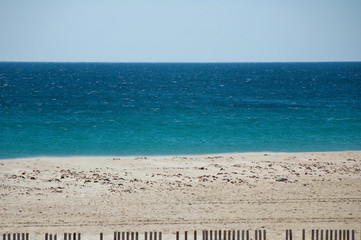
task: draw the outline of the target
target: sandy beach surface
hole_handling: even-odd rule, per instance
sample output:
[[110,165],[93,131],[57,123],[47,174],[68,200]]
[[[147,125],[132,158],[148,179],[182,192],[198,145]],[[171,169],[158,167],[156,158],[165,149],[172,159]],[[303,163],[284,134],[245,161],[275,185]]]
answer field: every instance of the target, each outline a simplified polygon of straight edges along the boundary
[[82,239],[90,239],[102,232],[111,237],[112,231],[162,231],[166,239],[177,231],[247,229],[267,229],[268,239],[283,239],[285,229],[294,229],[295,238],[300,235],[302,229],[355,229],[359,237],[361,225],[361,151],[353,152],[285,153],[246,153],[190,156],[136,157],[78,157],[56,158],[51,157],[5,160],[0,160],[0,232],[27,232],[40,235],[46,232],[59,233],[76,231],[85,235]]

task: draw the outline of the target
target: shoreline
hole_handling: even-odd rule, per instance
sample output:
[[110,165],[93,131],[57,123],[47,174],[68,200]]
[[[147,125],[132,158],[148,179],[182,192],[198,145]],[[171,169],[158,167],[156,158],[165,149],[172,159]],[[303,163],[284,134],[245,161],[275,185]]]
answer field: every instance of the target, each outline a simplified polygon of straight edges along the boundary
[[361,155],[361,150],[344,150],[340,151],[336,150],[332,151],[310,151],[300,152],[272,151],[250,152],[235,152],[215,153],[193,154],[181,154],[161,155],[163,154],[155,155],[146,155],[148,154],[140,155],[67,155],[65,156],[47,155],[32,156],[26,157],[4,158],[0,158],[0,161],[4,161],[21,160],[21,161],[41,159],[86,159],[107,159],[109,160],[115,158],[123,158],[127,159],[132,158],[144,158],[142,157],[151,158],[163,158],[186,157],[203,157],[224,156],[247,155],[277,154],[297,154],[295,155],[304,154],[317,154],[340,153],[360,153]]
[[166,156],[88,157],[41,157],[0,160],[0,212],[0,228],[4,231],[21,231],[25,229],[30,233],[61,232],[79,232],[86,234],[110,233],[114,231],[161,231],[165,233],[174,233],[175,231],[249,229],[266,229],[270,239],[283,235],[285,229],[306,230],[319,228],[328,229],[359,229],[361,222],[361,151],[281,153],[269,152]]

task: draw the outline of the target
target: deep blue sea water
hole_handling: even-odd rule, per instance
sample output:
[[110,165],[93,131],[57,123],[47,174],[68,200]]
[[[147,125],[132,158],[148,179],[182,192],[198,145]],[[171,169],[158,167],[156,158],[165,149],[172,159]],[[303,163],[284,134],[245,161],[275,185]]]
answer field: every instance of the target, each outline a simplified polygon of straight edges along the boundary
[[107,155],[168,155],[234,152],[283,151],[320,151],[361,150],[361,63],[167,63],[8,63],[2,62],[0,68],[0,158],[30,157],[39,156]]

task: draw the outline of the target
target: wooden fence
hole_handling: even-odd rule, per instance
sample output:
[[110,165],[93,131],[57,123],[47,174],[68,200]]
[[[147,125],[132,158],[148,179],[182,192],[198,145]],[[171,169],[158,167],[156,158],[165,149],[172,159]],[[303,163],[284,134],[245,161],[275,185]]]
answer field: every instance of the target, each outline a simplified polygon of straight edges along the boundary
[[[314,229],[306,233],[306,230],[302,230],[302,240],[310,239],[313,240],[355,240],[355,230],[332,230]],[[293,240],[292,230],[286,230],[286,240]],[[361,234],[360,236],[360,240],[361,240]]]
[[[114,232],[114,240],[139,240],[139,232]],[[162,232],[145,232],[144,235],[144,240],[162,240]],[[103,240],[103,233],[101,233],[100,236],[100,240]]]
[[[203,230],[202,233],[202,240],[249,240],[253,238],[250,238],[250,230],[219,230]],[[255,230],[254,233],[254,240],[266,240],[266,230]],[[186,230],[184,233],[184,240],[189,240],[188,237],[188,233]],[[197,240],[197,231],[194,231],[193,238],[193,240]],[[176,240],[180,240],[179,233],[180,232],[176,232]]]
[[7,233],[5,234],[4,232],[3,236],[3,240],[29,240],[29,233]]
[[[253,230],[255,231],[247,230],[203,230],[201,240],[267,240],[267,230]],[[333,230],[313,229],[309,231],[302,230],[302,240],[356,240],[356,230]],[[57,234],[45,233],[44,238],[46,240],[81,240],[81,233],[77,233],[64,233],[62,239],[58,238]],[[140,236],[139,232],[114,232],[113,240],[139,240]],[[29,233],[3,233],[3,240],[30,240]],[[200,232],[194,231],[190,235],[188,231],[183,231],[182,237],[178,230],[175,234],[175,240],[196,240]],[[162,240],[162,232],[144,232],[143,236],[144,240]],[[294,240],[293,230],[287,229],[285,232],[285,240]],[[99,239],[104,240],[104,234],[100,232]],[[361,231],[360,233],[360,240],[361,240]]]

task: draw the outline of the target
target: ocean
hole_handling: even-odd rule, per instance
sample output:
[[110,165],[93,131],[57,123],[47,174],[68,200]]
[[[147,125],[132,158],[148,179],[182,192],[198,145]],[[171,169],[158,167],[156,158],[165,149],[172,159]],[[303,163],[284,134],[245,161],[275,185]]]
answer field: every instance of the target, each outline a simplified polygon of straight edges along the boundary
[[361,62],[327,63],[32,63],[0,62],[0,159],[45,156],[113,156],[142,155],[177,155],[243,152],[293,152],[361,150]]

